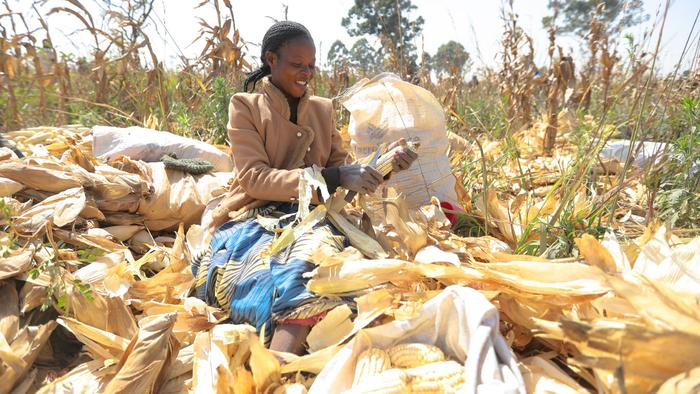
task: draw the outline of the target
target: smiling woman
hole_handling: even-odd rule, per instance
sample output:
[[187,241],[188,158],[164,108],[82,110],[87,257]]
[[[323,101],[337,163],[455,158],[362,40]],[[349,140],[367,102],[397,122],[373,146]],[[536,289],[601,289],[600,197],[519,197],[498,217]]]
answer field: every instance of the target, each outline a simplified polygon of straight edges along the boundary
[[[267,259],[261,256],[274,238],[274,231],[260,224],[280,219],[275,226],[281,228],[290,222],[284,218],[298,211],[297,198],[300,179],[306,168],[316,166],[322,168],[322,175],[331,194],[338,187],[361,193],[372,193],[383,180],[379,172],[369,165],[352,164],[334,124],[332,100],[311,95],[307,84],[313,76],[315,65],[315,48],[310,34],[305,27],[295,22],[283,21],[273,25],[264,36],[261,55],[262,66],[248,76],[244,84],[244,92],[232,96],[229,108],[228,136],[236,174],[228,192],[213,213],[212,238],[209,250],[192,264],[197,296],[209,303],[228,310],[233,323],[248,323],[265,332],[271,349],[302,354],[306,336],[313,325],[342,300],[322,298],[307,290],[304,275],[315,267],[309,260],[311,253],[322,245],[340,252],[345,245],[345,239],[331,224],[324,221],[298,238],[284,250]],[[402,151],[394,157],[393,169],[407,169],[415,158],[415,153]],[[320,193],[314,193],[312,204],[322,203]],[[247,93],[259,83],[260,93]],[[266,217],[273,220],[256,220],[260,217]]]

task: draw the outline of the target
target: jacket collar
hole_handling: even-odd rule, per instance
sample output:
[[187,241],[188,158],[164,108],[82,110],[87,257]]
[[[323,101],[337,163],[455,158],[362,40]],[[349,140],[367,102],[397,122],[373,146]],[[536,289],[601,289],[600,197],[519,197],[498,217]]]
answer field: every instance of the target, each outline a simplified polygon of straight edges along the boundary
[[[262,81],[262,92],[270,102],[273,109],[280,114],[289,121],[291,113],[290,107],[285,93],[275,86],[269,79],[269,77],[265,77]],[[311,94],[308,86],[307,89],[303,96],[300,98],[297,110],[297,124],[301,124],[301,122],[305,117],[308,101]]]

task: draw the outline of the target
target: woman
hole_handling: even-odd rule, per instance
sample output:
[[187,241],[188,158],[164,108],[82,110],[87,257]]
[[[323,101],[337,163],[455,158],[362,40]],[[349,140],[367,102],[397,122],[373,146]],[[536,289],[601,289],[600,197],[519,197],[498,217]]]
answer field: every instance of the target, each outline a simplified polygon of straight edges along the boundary
[[[214,223],[218,225],[230,220],[215,231],[208,253],[193,264],[197,295],[209,303],[229,310],[233,323],[249,323],[271,336],[270,349],[301,354],[304,350],[305,339],[312,326],[340,301],[320,298],[306,289],[307,280],[301,276],[315,267],[309,261],[310,254],[322,243],[340,251],[344,246],[345,239],[329,224],[323,223],[297,240],[284,251],[267,260],[259,257],[273,239],[273,235],[256,220],[257,216],[278,217],[295,213],[299,180],[306,166],[322,166],[322,174],[332,194],[338,186],[360,193],[372,193],[383,180],[379,172],[367,165],[349,164],[350,157],[342,147],[341,137],[335,129],[331,100],[310,95],[307,88],[315,69],[315,46],[306,27],[294,22],[284,21],[274,24],[264,35],[261,53],[262,67],[249,75],[244,84],[244,93],[235,94],[230,102],[228,132],[236,176],[226,196],[214,212]],[[416,159],[414,154],[401,152],[394,157],[394,169],[406,169]],[[246,93],[259,83],[262,93]],[[320,203],[318,194],[311,202]]]

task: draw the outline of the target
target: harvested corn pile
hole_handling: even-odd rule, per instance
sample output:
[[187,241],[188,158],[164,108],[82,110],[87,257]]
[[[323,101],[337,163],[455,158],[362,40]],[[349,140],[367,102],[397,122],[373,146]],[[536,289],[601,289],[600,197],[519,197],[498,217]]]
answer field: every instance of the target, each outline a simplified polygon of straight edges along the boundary
[[[330,311],[308,335],[309,354],[301,357],[267,351],[252,326],[227,324],[225,313],[191,296],[194,281],[189,263],[201,244],[200,220],[208,202],[226,187],[226,177],[215,173],[196,176],[126,157],[112,158],[106,162],[93,156],[89,128],[35,128],[6,134],[28,157],[20,159],[3,150],[0,163],[2,192],[0,254],[0,392],[220,392],[224,393],[383,392],[470,392],[490,382],[510,382],[531,392],[675,392],[700,385],[700,311],[700,238],[682,240],[662,225],[631,226],[625,212],[635,215],[633,197],[620,204],[623,216],[615,216],[614,226],[625,238],[610,232],[599,239],[585,235],[574,241],[581,255],[552,258],[518,254],[519,241],[534,221],[571,219],[591,210],[591,196],[572,188],[571,210],[556,213],[555,195],[525,184],[526,194],[484,193],[481,215],[495,236],[467,237],[456,235],[437,201],[416,211],[407,210],[404,199],[388,190],[379,198],[360,198],[345,207],[343,194],[309,212],[298,225],[282,233],[271,248],[281,248],[306,227],[327,217],[348,237],[352,246],[338,255],[319,248],[311,258],[317,266],[307,287],[329,298],[355,299]],[[542,186],[550,186],[546,172],[563,170],[554,163],[566,147],[549,157],[521,162],[542,173]],[[545,235],[533,231],[528,238],[533,246]]]

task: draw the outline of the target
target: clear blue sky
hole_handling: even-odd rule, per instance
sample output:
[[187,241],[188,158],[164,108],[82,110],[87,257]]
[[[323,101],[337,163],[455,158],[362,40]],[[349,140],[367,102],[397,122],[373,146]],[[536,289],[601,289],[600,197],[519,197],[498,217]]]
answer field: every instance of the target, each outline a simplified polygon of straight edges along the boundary
[[[475,66],[497,66],[499,43],[503,29],[501,14],[503,2],[492,0],[413,0],[416,7],[413,16],[421,15],[425,20],[423,35],[415,44],[432,55],[441,44],[451,40],[461,42],[472,56]],[[284,4],[288,5],[288,18],[302,23],[307,26],[316,40],[318,62],[324,65],[327,50],[335,39],[340,39],[350,46],[355,39],[348,36],[340,21],[353,4],[354,0],[231,0],[238,28],[243,39],[249,42],[249,54],[259,54],[259,44],[265,31],[272,22],[271,18],[284,19]],[[211,21],[214,16],[212,5],[195,9],[200,0],[156,0],[156,7],[148,28],[156,53],[171,66],[176,66],[181,52],[189,57],[197,56],[203,45],[202,41],[191,44],[199,29],[197,16]],[[684,44],[700,6],[698,0],[677,0],[672,2],[662,41],[662,55],[659,60],[662,69],[669,72],[678,61]],[[546,0],[514,0],[514,7],[523,28],[534,37],[537,63],[541,65],[546,61],[547,33],[542,27],[541,19],[549,13]],[[87,54],[91,41],[84,33],[71,34],[79,25],[75,18],[60,13],[47,17],[58,49],[67,52]],[[662,0],[644,0],[645,11],[652,16],[649,21],[628,31],[641,40],[646,30],[650,32],[662,13],[656,14],[666,2]],[[580,60],[581,52],[580,40],[569,37],[559,37],[558,44]],[[10,4],[17,10],[21,10],[28,19],[35,19],[27,0],[11,0]],[[83,4],[94,12],[94,16],[98,21],[101,13],[97,0],[82,0]],[[653,51],[659,27],[657,23],[653,38],[646,41]],[[39,10],[44,13],[61,1],[53,1]],[[700,26],[696,26],[693,37],[697,46]],[[693,52],[684,59],[684,64],[688,64]],[[619,52],[625,52],[625,47],[620,47]]]

